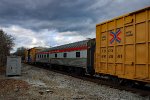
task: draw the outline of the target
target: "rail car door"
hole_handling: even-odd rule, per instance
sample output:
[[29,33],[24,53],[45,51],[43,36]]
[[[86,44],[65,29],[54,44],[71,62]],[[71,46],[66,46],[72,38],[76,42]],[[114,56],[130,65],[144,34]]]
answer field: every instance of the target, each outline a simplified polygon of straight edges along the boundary
[[92,39],[88,41],[87,46],[88,46],[87,53],[87,66],[86,73],[93,75],[95,73],[94,66],[94,60],[95,46],[95,39]]

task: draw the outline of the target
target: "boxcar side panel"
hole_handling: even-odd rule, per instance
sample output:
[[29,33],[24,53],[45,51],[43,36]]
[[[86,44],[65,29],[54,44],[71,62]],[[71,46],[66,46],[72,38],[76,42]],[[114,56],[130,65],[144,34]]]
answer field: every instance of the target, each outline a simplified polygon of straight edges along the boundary
[[96,28],[96,64],[95,69],[96,73],[100,73],[113,75],[117,76],[121,78],[125,78],[130,79],[143,81],[148,82],[150,82],[150,31],[150,7],[148,7],[141,10],[121,16],[117,18],[108,21],[97,25]]

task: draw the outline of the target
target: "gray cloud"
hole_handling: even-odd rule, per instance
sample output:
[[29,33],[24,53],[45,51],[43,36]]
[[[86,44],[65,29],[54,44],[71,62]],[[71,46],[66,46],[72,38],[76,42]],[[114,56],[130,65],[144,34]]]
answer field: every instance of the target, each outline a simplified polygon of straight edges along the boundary
[[133,0],[131,1],[123,0],[83,0],[54,0],[7,0],[1,0],[0,3],[1,8],[0,11],[0,22],[2,22],[7,25],[13,24],[20,25],[24,27],[33,29],[37,30],[44,29],[56,29],[62,32],[65,31],[81,31],[81,33],[85,32],[85,33],[89,31],[90,32],[94,30],[95,24],[111,18],[124,13],[138,9],[142,7],[148,6],[150,4],[150,0]]
[[[11,26],[20,26],[23,30],[23,28],[29,30],[30,30],[38,34],[41,34],[44,29],[49,30],[49,32],[54,30],[59,34],[67,37],[68,36],[90,36],[95,36],[95,25],[99,23],[117,16],[133,11],[137,10],[150,5],[150,0],[41,0],[0,0],[0,25],[1,27],[5,27],[5,29],[12,28]],[[52,43],[53,45],[57,44],[55,40],[54,42],[56,43]],[[45,38],[45,43],[47,43],[46,40]],[[71,32],[71,34],[69,33],[67,32]],[[20,41],[22,40],[18,40],[16,41]]]

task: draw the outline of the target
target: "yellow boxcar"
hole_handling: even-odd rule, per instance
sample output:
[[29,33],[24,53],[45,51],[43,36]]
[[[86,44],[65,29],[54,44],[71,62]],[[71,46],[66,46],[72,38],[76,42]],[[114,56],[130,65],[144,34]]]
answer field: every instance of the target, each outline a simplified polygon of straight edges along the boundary
[[150,7],[148,7],[143,9],[121,16],[113,19],[96,25],[96,54],[95,71],[96,73],[100,73],[112,75],[117,76],[120,78],[124,78],[134,80],[142,81],[150,83]]
[[35,62],[35,55],[37,50],[35,49],[37,48],[31,48],[30,51],[30,61],[31,63]]
[[26,62],[34,63],[36,60],[36,53],[39,52],[39,51],[45,49],[41,47],[34,47],[25,51],[26,58]]

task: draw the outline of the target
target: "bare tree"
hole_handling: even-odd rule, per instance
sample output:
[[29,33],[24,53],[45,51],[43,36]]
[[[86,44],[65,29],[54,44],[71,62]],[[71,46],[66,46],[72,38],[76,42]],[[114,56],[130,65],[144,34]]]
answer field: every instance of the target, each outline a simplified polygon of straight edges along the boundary
[[15,51],[14,55],[19,56],[21,56],[22,60],[25,60],[25,51],[28,49],[24,47],[19,47],[18,49],[17,47],[16,53]]
[[2,66],[6,64],[6,59],[9,54],[10,56],[10,51],[14,45],[14,38],[10,35],[6,34],[3,30],[0,30],[0,66]]

